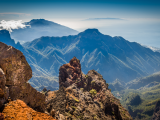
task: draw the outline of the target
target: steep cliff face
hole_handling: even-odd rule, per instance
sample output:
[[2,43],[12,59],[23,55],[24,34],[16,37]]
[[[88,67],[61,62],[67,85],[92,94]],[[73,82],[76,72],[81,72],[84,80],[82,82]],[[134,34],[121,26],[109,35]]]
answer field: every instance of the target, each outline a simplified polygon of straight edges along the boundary
[[9,100],[8,99],[9,96],[11,100],[15,100],[18,99],[22,100],[28,105],[34,109],[38,111],[44,111],[45,97],[45,95],[44,95],[39,92],[38,92],[28,83],[27,82],[32,76],[32,72],[31,68],[27,62],[24,56],[20,51],[16,49],[11,46],[7,46],[6,44],[0,42],[0,106],[2,107],[4,103],[5,103]]
[[0,66],[3,71],[4,71],[6,79],[6,84],[7,86],[11,86],[15,85],[14,86],[22,84],[28,81],[32,76],[32,72],[31,68],[27,62],[23,54],[23,53],[16,49],[11,46],[8,46],[3,43],[0,43]]
[[81,120],[79,119],[88,120],[111,120],[115,119],[120,120],[132,120],[132,118],[126,109],[124,109],[121,105],[119,100],[114,97],[108,88],[108,86],[102,76],[94,70],[91,70],[85,75],[81,72],[81,68],[80,61],[75,57],[71,59],[69,63],[64,65],[60,67],[59,74],[59,81],[60,89],[56,91],[50,91],[46,93],[46,112],[56,118],[56,111],[59,111],[60,114],[63,115],[63,118],[68,119],[74,119]]

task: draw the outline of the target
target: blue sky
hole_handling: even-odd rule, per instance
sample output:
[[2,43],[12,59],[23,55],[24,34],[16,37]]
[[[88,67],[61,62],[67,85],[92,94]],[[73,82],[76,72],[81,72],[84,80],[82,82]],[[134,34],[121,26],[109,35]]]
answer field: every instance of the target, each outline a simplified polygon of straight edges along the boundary
[[107,35],[116,36],[121,36],[130,41],[135,41],[142,44],[147,45],[158,47],[160,48],[160,1],[156,0],[0,0],[0,21],[3,20],[7,21],[12,20],[21,20],[24,22],[30,21],[32,19],[37,19],[42,18],[64,25],[74,29],[80,31],[80,32],[88,28],[98,28],[100,32]]

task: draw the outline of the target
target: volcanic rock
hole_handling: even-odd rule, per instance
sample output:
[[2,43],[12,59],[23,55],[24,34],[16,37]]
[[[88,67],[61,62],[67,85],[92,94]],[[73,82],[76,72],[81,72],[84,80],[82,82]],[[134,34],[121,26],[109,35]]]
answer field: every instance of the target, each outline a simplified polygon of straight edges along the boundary
[[80,60],[79,60],[75,57],[73,57],[68,64],[64,64],[64,65],[60,67],[59,74],[59,87],[63,87],[61,86],[67,87],[74,83],[76,83],[78,87],[82,85],[80,84],[84,84],[83,83],[81,80],[81,67]]
[[0,109],[7,100],[9,96],[9,90],[7,86],[5,86],[6,82],[5,74],[4,73],[2,69],[0,67]]
[[2,113],[0,113],[0,120],[4,120],[4,117]]
[[9,89],[10,90],[9,94],[12,100],[14,100],[19,99],[23,101],[29,106],[35,110],[40,112],[44,112],[45,108],[45,95],[39,92],[35,89],[28,83],[24,83],[20,86],[10,86]]
[[45,108],[44,109],[45,99],[45,95],[37,91],[28,83],[27,82],[32,76],[32,72],[31,68],[27,62],[23,54],[23,53],[11,46],[7,46],[7,45],[1,42],[0,43],[0,98],[0,106],[1,108],[3,103],[4,104],[10,95],[10,99],[13,100],[19,99],[22,100],[28,105],[35,110],[43,112]]
[[56,91],[50,91],[46,93],[46,112],[50,114],[52,110],[57,111],[64,116],[65,116],[66,119],[70,120],[74,119],[79,120],[81,119],[86,120],[86,119],[91,120],[122,120],[132,120],[132,118],[126,109],[122,107],[119,100],[115,98],[108,88],[108,85],[100,74],[94,70],[90,70],[87,75],[86,75],[81,72],[81,68],[80,61],[75,57],[71,59],[69,63],[64,65],[60,67],[59,74],[59,81],[60,89]]
[[27,62],[23,54],[23,53],[16,49],[11,46],[8,46],[3,43],[0,42],[0,68],[4,71],[6,79],[6,85],[19,85],[24,83],[28,81],[32,76],[32,72],[31,68]]
[[3,91],[5,88],[6,80],[5,75],[2,69],[0,67],[0,87]]
[[18,99],[19,100],[9,102],[5,107],[3,111],[4,119],[7,120],[55,120],[54,118],[44,113],[38,112],[29,107],[22,101]]

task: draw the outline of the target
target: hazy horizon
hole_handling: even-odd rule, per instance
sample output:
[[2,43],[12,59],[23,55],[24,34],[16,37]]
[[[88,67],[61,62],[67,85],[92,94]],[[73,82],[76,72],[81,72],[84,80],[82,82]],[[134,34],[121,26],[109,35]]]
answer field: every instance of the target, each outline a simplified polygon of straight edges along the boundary
[[[12,21],[10,20],[16,21],[20,21],[16,24],[21,23],[28,22],[33,19],[40,19],[40,18],[55,22],[81,32],[89,28],[96,28],[102,33],[106,35],[115,36],[121,36],[125,39],[132,42],[137,42],[144,45],[156,47],[160,47],[160,15],[159,17],[160,9],[160,1],[156,0],[147,0],[137,1],[139,0],[129,1],[125,0],[121,1],[116,0],[114,1],[102,0],[96,1],[98,0],[76,0],[78,1],[70,0],[52,0],[54,1],[49,0],[43,1],[44,0],[35,1],[37,0],[30,1],[32,0],[23,1],[17,0],[13,1],[9,0],[3,1],[5,0],[0,0],[0,20],[1,22],[0,27],[2,28],[4,25],[4,23],[7,24]],[[23,25],[18,26],[23,28]],[[2,22],[3,19],[3,24]]]

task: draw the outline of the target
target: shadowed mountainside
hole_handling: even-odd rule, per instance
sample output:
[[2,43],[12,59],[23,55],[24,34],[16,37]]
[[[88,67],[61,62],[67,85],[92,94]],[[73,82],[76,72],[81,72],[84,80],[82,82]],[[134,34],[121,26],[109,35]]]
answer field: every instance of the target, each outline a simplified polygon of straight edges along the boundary
[[124,82],[128,82],[138,77],[141,77],[149,75],[160,70],[160,52],[155,52],[148,48],[144,47],[139,44],[135,42],[130,42],[121,37],[113,37],[106,35],[101,34],[97,29],[88,29],[76,35],[60,37],[42,37],[26,43],[21,48],[15,47],[22,51],[26,57],[27,60],[31,67],[33,72],[33,78],[29,81],[32,86],[38,90],[43,90],[38,88],[42,86],[46,87],[48,86],[52,86],[51,89],[54,90],[58,89],[58,71],[60,66],[67,63],[74,55],[81,61],[82,70],[85,74],[91,69],[95,70],[102,74],[105,80],[109,83],[117,79],[118,79]]
[[[127,82],[136,78],[137,77],[143,77],[160,70],[160,53],[154,52],[150,49],[144,47],[139,44],[134,42],[130,42],[126,40],[121,37],[109,37],[111,36],[101,34],[97,29],[89,29],[79,34],[74,36],[58,37],[42,37],[33,41],[29,43],[24,44],[25,49],[30,53],[30,56],[27,56],[28,61],[33,69],[33,70],[38,69],[39,72],[42,71],[50,76],[58,76],[57,71],[61,65],[67,63],[66,61],[75,56],[80,60],[82,67],[82,71],[86,74],[88,70],[93,69],[97,71],[103,75],[107,82],[111,82],[118,78],[120,80]],[[36,84],[32,79],[31,82]]]

